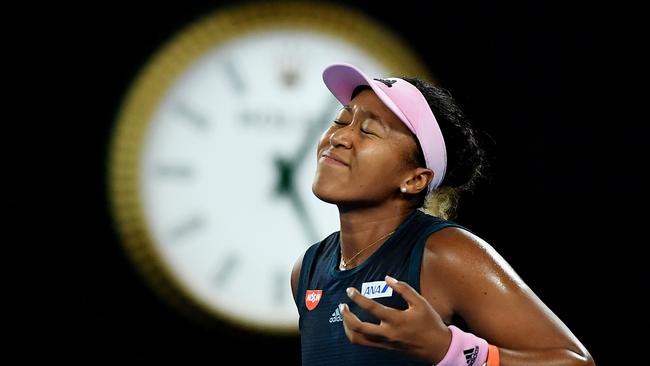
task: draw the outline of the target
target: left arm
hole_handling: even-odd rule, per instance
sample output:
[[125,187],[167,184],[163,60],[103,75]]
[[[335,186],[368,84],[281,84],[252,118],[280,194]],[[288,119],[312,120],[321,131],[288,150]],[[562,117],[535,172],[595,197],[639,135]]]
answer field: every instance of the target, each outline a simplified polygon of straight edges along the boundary
[[446,308],[463,318],[473,333],[499,348],[500,365],[507,366],[528,365],[532,366],[569,365],[593,366],[595,363],[585,348],[562,322],[539,299],[494,249],[479,238],[464,230],[456,228],[447,228],[431,235],[428,240],[422,263],[421,284],[422,296],[402,281],[391,285],[409,303],[409,309],[402,311],[389,308],[362,296],[356,291],[352,291],[352,300],[379,318],[381,322],[377,325],[362,322],[344,306],[343,316],[346,333],[353,343],[401,351],[419,359],[435,364],[443,358],[451,342],[451,334],[439,313]]

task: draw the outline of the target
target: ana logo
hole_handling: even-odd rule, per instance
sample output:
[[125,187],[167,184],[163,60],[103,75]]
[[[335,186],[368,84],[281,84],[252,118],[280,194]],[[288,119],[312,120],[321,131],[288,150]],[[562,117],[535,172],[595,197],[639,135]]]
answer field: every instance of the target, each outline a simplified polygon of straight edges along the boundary
[[361,293],[366,297],[371,299],[375,298],[390,297],[392,296],[393,290],[385,281],[374,281],[372,282],[366,282],[362,284]]
[[322,297],[322,290],[308,290],[306,291],[305,300],[305,304],[309,311],[311,311],[315,309]]

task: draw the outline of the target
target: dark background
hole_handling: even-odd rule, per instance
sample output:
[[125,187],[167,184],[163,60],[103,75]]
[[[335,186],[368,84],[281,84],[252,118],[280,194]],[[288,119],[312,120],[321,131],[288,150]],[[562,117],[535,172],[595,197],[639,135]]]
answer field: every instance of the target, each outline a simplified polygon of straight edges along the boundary
[[[362,1],[350,5],[390,27],[417,51],[437,77],[440,84],[453,92],[477,127],[497,143],[486,145],[493,158],[492,179],[463,200],[458,220],[494,246],[527,283],[589,349],[599,366],[642,362],[648,339],[630,337],[648,329],[647,302],[639,299],[648,293],[647,247],[649,135],[646,100],[640,97],[645,86],[640,80],[647,65],[640,57],[647,45],[639,9],[590,3],[494,5],[435,1],[425,6],[415,1],[388,2]],[[27,5],[14,12],[10,41],[19,53],[45,60],[33,73],[16,73],[9,79],[55,77],[57,105],[67,111],[64,130],[69,161],[65,173],[63,276],[55,300],[65,308],[54,316],[60,323],[43,337],[45,342],[57,345],[57,353],[48,359],[93,364],[105,362],[121,364],[220,363],[265,363],[298,364],[300,339],[261,336],[229,328],[204,329],[179,316],[146,287],[127,262],[107,210],[105,159],[116,110],[133,78],[155,50],[189,22],[229,2],[187,1],[174,4],[123,2],[91,6]]]

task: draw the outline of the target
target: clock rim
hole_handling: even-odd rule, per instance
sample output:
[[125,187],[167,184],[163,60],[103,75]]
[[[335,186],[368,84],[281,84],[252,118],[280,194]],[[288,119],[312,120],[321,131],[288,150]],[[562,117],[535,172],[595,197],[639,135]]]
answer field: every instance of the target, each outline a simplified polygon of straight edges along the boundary
[[[139,190],[140,160],[144,140],[155,110],[165,92],[175,81],[198,58],[232,39],[265,30],[298,30],[319,32],[342,40],[362,50],[391,72],[414,75],[431,80],[430,74],[424,64],[399,36],[382,24],[356,9],[338,4],[306,3],[266,3],[238,5],[219,8],[187,25],[161,46],[137,74],[119,108],[109,143],[107,193],[110,213],[128,259],[151,289],[168,304],[190,319],[202,325],[226,323],[234,326],[258,333],[292,335],[298,332],[297,324],[284,326],[257,322],[234,315],[225,309],[219,309],[201,300],[174,274],[157,249],[147,224]],[[381,45],[391,44],[390,48]]]

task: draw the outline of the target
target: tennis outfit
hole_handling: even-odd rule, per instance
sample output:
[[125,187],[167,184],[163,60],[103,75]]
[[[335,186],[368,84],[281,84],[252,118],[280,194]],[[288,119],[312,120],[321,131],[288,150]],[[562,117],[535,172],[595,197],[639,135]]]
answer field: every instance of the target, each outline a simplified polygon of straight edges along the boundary
[[301,340],[302,364],[310,366],[325,365],[426,365],[426,363],[408,358],[401,353],[367,346],[353,345],[345,335],[342,318],[337,305],[347,303],[350,309],[361,321],[379,323],[378,319],[357,306],[346,294],[346,288],[354,287],[362,294],[386,306],[403,310],[408,307],[406,301],[385,283],[385,276],[389,275],[412,286],[419,294],[420,290],[420,276],[423,251],[429,235],[447,227],[458,227],[470,231],[459,224],[437,217],[428,215],[419,210],[414,210],[398,227],[393,235],[363,263],[349,270],[343,271],[339,270],[340,254],[340,231],[334,232],[323,240],[311,246],[304,255],[295,301],[300,315],[299,324]]

